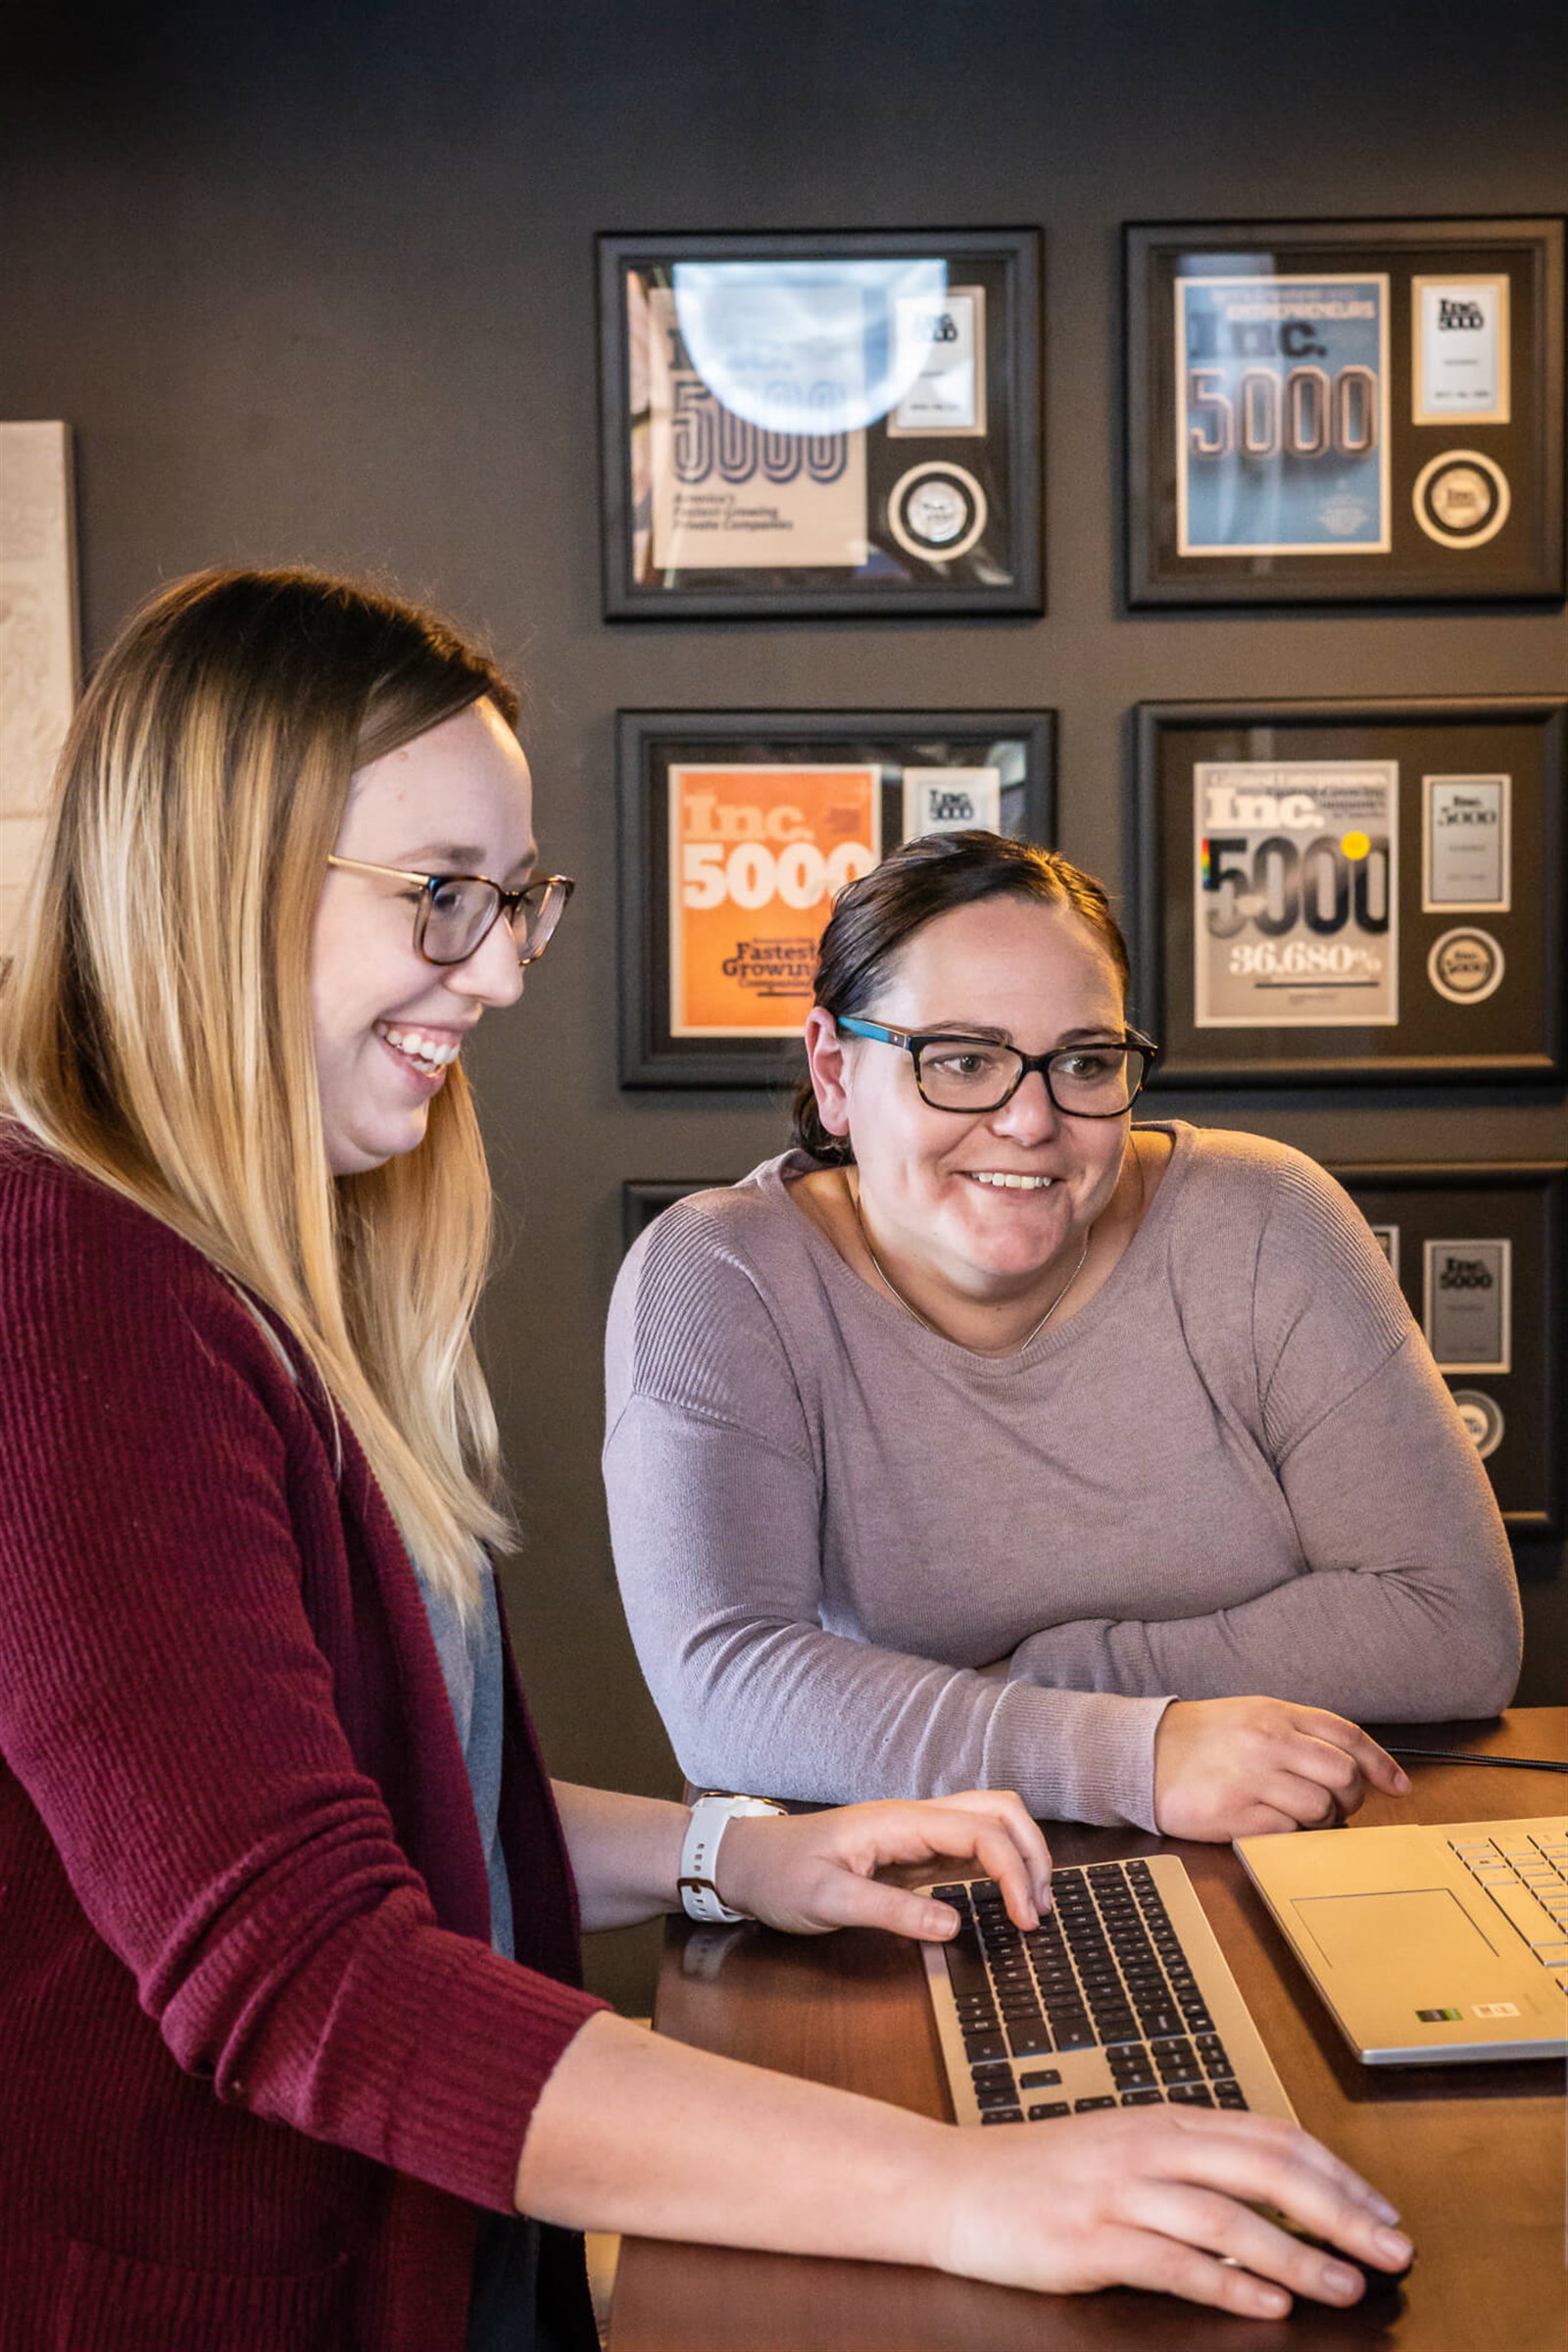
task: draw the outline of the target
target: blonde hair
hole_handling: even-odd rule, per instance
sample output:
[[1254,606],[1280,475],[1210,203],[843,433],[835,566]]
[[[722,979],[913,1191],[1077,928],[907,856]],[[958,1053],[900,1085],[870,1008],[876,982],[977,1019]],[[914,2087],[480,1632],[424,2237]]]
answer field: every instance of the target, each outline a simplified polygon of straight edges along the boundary
[[0,1006],[0,1104],[41,1144],[165,1221],[280,1316],[356,1434],[422,1575],[467,1609],[477,1602],[479,1547],[514,1540],[500,1501],[496,1419],[470,1333],[491,1251],[491,1191],[474,1106],[462,1067],[452,1066],[418,1149],[367,1173],[333,1179],[323,1145],[310,1000],[311,930],[354,771],[487,696],[514,724],[517,700],[489,661],[429,614],[354,583],[294,571],[210,571],[173,585],[132,617],[85,693],[60,761],[42,863]]

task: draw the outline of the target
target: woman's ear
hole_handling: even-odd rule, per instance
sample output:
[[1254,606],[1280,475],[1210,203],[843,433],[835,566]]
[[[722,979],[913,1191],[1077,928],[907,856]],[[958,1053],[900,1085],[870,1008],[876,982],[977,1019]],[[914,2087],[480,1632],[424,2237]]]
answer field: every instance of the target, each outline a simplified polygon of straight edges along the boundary
[[845,1136],[850,1132],[849,1098],[846,1084],[845,1046],[833,1015],[826,1008],[814,1005],[806,1022],[804,1036],[809,1073],[823,1128],[832,1135]]

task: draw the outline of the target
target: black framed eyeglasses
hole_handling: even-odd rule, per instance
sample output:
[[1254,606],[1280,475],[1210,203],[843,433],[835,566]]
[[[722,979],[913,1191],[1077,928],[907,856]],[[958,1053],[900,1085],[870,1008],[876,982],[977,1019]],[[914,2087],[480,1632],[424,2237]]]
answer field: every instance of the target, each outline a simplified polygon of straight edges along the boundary
[[536,876],[514,892],[484,876],[462,874],[431,875],[328,854],[328,865],[397,879],[416,889],[419,895],[414,922],[414,948],[426,960],[438,966],[458,965],[474,954],[503,913],[512,932],[519,964],[526,965],[542,956],[575,885],[572,878],[563,875]]
[[1082,1118],[1114,1118],[1125,1114],[1141,1090],[1160,1051],[1152,1041],[1130,1029],[1120,1038],[1089,1040],[1034,1057],[995,1041],[949,1032],[906,1033],[859,1018],[840,1017],[836,1022],[837,1031],[892,1046],[910,1054],[917,1090],[928,1106],[956,1113],[981,1114],[1000,1109],[1012,1098],[1029,1072],[1038,1070],[1052,1102],[1060,1113]]

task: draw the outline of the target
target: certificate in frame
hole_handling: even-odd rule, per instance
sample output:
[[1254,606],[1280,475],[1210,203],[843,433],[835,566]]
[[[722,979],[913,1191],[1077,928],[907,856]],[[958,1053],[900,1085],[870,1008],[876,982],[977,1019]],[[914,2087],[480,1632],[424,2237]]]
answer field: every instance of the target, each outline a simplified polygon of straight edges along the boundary
[[1561,698],[1504,698],[1144,705],[1137,711],[1138,1015],[1163,1047],[1152,1084],[1561,1082],[1568,1066],[1563,999],[1563,809],[1568,703]]
[[1132,606],[1543,600],[1564,596],[1563,422],[1563,221],[1546,219],[1165,223],[1125,228],[1127,373],[1127,595]]
[[836,891],[915,832],[984,828],[1052,846],[1054,822],[1054,711],[764,712],[629,711],[619,714],[621,1002],[620,1075],[623,1087],[766,1087],[783,1083],[801,1063],[798,1040],[810,1002],[816,948]]
[[1563,1530],[1559,1428],[1565,1232],[1568,1228],[1568,1163],[1554,1162],[1334,1165],[1332,1172],[1373,1226],[1486,1466],[1506,1525],[1520,1532],[1554,1536]]
[[600,237],[599,260],[605,612],[608,618],[1039,612],[1041,603],[1040,232],[1025,230]]

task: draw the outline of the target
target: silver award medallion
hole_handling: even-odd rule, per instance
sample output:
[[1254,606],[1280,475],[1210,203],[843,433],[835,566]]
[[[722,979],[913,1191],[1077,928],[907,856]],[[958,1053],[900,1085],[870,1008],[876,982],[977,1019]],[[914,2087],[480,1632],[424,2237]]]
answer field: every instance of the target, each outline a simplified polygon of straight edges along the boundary
[[1487,1459],[1497,1450],[1505,1433],[1504,1417],[1494,1399],[1480,1391],[1462,1389],[1451,1392],[1454,1403],[1482,1460]]
[[1417,475],[1412,494],[1415,516],[1423,531],[1440,546],[1466,548],[1486,544],[1501,530],[1510,513],[1511,493],[1506,475],[1492,457],[1470,450],[1449,450],[1430,460]]
[[1503,980],[1505,961],[1501,946],[1488,931],[1466,926],[1446,931],[1434,944],[1428,956],[1428,975],[1434,989],[1452,1004],[1465,1004],[1480,1003],[1493,995]]
[[1452,1241],[1427,1241],[1424,1247],[1424,1332],[1437,1366],[1446,1372],[1505,1373],[1511,1369],[1511,1243],[1506,1239],[1467,1239]]
[[907,553],[925,561],[952,561],[968,552],[984,532],[988,512],[986,496],[980,481],[966,468],[947,461],[931,461],[908,469],[896,484],[888,499],[888,526],[892,536]]

